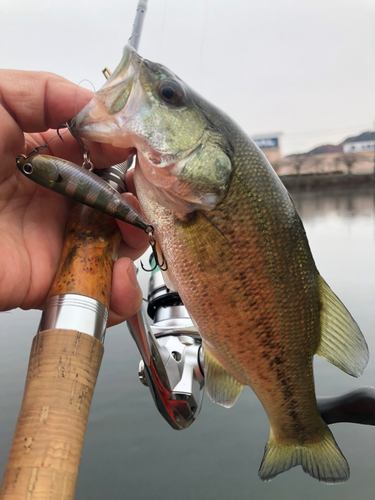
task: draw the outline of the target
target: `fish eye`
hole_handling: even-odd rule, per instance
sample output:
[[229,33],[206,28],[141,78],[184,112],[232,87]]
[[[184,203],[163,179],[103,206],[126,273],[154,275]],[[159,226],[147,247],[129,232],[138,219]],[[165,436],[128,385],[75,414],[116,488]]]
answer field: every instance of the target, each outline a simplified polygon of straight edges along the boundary
[[33,167],[31,163],[27,163],[25,164],[24,164],[22,168],[24,173],[27,175],[29,175],[33,173]]
[[183,95],[183,91],[181,86],[177,82],[171,81],[165,81],[161,83],[158,89],[159,97],[164,101],[171,104],[178,104],[182,99]]

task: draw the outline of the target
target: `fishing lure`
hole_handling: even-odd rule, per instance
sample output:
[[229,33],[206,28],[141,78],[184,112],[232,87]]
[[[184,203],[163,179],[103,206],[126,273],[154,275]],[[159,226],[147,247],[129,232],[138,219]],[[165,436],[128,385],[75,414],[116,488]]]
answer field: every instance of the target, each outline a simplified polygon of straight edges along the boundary
[[90,171],[66,160],[51,156],[45,155],[35,155],[34,152],[30,155],[19,155],[16,159],[17,166],[21,173],[33,181],[40,185],[56,192],[74,199],[97,210],[115,218],[130,224],[143,230],[151,237],[153,234],[153,227],[145,221],[141,215],[111,186],[97,175]]

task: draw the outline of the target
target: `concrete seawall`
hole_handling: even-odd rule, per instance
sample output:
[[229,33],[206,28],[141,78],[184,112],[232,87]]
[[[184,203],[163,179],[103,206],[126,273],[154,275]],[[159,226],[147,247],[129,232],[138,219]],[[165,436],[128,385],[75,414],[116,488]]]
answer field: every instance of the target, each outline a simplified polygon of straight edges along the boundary
[[325,189],[346,188],[352,188],[366,186],[370,187],[375,185],[375,174],[356,174],[352,175],[344,174],[341,172],[330,172],[332,173],[320,174],[286,175],[279,176],[280,178],[287,189],[295,191],[299,190],[302,191],[321,190]]

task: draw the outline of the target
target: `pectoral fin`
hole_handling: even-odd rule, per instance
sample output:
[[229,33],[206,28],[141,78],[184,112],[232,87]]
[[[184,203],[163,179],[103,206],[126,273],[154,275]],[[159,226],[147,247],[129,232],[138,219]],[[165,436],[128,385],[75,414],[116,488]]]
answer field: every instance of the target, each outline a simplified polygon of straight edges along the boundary
[[206,214],[200,211],[196,211],[188,216],[186,220],[178,223],[181,227],[181,233],[184,244],[190,253],[195,256],[195,260],[197,264],[202,272],[211,272],[219,263],[227,265],[233,254],[233,249],[225,237],[221,232],[209,218]]
[[205,386],[207,394],[213,402],[228,408],[233,406],[241,393],[244,386],[230,374],[228,372],[217,359],[204,342],[203,341],[204,354],[205,376]]
[[367,364],[369,356],[368,347],[366,342],[358,326],[344,305],[332,291],[323,278],[319,277],[319,282],[320,296],[322,305],[321,316],[321,339],[320,344],[316,353],[345,372],[356,377],[360,376]]

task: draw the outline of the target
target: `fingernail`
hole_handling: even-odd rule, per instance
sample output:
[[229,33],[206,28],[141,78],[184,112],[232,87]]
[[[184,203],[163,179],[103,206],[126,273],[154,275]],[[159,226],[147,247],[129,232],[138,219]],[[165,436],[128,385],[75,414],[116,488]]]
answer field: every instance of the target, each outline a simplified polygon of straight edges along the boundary
[[135,267],[133,263],[131,263],[129,267],[127,272],[129,277],[129,279],[134,289],[138,289],[139,287],[139,286],[136,275]]

